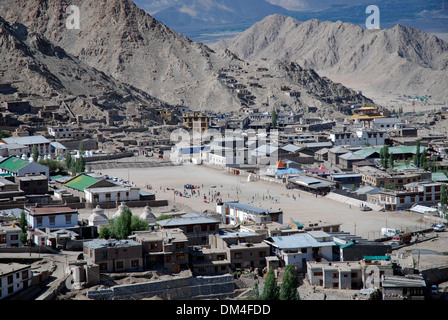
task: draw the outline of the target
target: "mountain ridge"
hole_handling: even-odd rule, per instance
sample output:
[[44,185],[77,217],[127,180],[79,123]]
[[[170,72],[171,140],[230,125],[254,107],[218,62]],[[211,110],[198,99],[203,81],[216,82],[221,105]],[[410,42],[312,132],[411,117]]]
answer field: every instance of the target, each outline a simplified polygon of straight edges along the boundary
[[[217,51],[228,49],[249,62],[265,58],[283,59],[295,61],[306,67],[314,68],[317,72],[351,87],[363,91],[368,89],[380,95],[383,90],[403,93],[412,92],[423,94],[429,94],[442,101],[448,101],[448,96],[439,79],[448,79],[448,44],[437,37],[409,27],[398,25],[391,29],[365,30],[358,26],[349,23],[312,20],[303,22],[281,15],[272,15],[232,39],[223,40],[209,46]],[[356,77],[356,81],[350,82],[350,77]],[[364,83],[358,82],[364,78]]]

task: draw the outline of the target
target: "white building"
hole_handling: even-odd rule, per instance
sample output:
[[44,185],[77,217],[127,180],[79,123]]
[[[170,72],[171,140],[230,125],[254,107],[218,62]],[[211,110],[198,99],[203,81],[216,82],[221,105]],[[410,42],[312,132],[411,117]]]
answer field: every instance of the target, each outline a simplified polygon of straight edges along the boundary
[[283,222],[283,211],[275,211],[269,210],[235,202],[227,202],[225,203],[218,203],[216,207],[216,212],[222,216],[222,221],[227,224],[234,225],[244,223],[261,223],[276,222],[282,224]]
[[22,246],[21,242],[20,241],[20,236],[21,230],[18,225],[13,224],[13,225],[6,226],[4,225],[0,225],[0,248],[3,247],[18,247]]
[[105,202],[136,201],[140,199],[140,189],[135,187],[127,187],[116,185],[117,186],[106,187],[90,188],[86,188],[84,191],[86,202],[91,203],[101,203]]
[[336,245],[329,234],[321,231],[312,231],[305,233],[299,233],[287,236],[273,237],[264,240],[267,244],[271,246],[271,251],[286,264],[293,264],[298,270],[306,270],[308,261],[314,261],[321,262],[322,260],[327,261],[333,261],[332,247]]
[[69,139],[73,138],[73,132],[71,128],[69,127],[57,126],[59,127],[48,127],[48,134],[56,139]]
[[31,284],[31,279],[32,275],[31,270],[31,266],[29,265],[14,263],[8,264],[0,264],[0,300],[29,287]]
[[330,139],[333,143],[334,146],[348,145],[353,146],[362,146],[366,145],[377,146],[381,145],[381,146],[385,144],[386,136],[386,132],[382,131],[364,130],[362,129],[355,132],[334,132],[330,133]]
[[10,173],[14,176],[25,177],[23,176],[29,175],[33,176],[38,175],[44,175],[49,178],[49,168],[36,162],[22,159],[17,157],[10,157],[0,161],[0,173]]
[[78,211],[69,207],[37,207],[31,208],[25,207],[24,212],[25,210],[29,230],[32,230],[36,228],[49,228],[53,229],[62,228],[69,228],[78,226]]
[[42,136],[24,136],[22,137],[16,137],[4,138],[0,140],[0,143],[9,144],[17,144],[25,146],[28,148],[28,152],[31,156],[34,146],[37,146],[38,151],[41,156],[51,154],[51,141]]

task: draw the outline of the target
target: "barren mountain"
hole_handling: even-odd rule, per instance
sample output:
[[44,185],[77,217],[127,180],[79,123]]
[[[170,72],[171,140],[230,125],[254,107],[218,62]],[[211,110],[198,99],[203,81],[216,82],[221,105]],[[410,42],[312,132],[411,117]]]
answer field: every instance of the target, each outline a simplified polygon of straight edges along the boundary
[[[239,104],[236,99],[225,91],[213,76],[213,72],[229,64],[232,60],[231,58],[214,54],[209,48],[173,31],[137,7],[131,0],[76,0],[72,1],[56,0],[43,1],[35,0],[1,0],[0,11],[4,14],[7,21],[22,23],[32,30],[41,34],[73,55],[90,65],[121,81],[132,85],[171,104],[187,104],[193,109],[203,109],[236,108]],[[80,30],[66,28],[66,20],[70,17],[66,12],[67,5],[75,5],[80,8]]]
[[[302,84],[298,83],[279,75],[275,76],[275,80],[267,81],[260,87],[250,87],[251,91],[246,94],[232,87],[230,83],[217,75],[227,73],[222,70],[230,70],[228,76],[235,71],[246,77],[234,81],[242,81],[248,89],[252,80],[262,75],[227,49],[217,53],[201,43],[193,42],[188,38],[175,32],[140,9],[130,0],[75,0],[71,1],[57,0],[40,1],[36,0],[0,0],[0,12],[5,15],[7,21],[22,23],[32,31],[41,34],[50,41],[88,65],[101,71],[120,82],[127,83],[134,87],[171,104],[184,104],[194,110],[233,111],[247,105],[263,106],[267,98],[283,86],[291,86],[304,93],[300,99],[288,100],[284,94],[277,101],[279,106],[289,106],[292,110],[307,106],[335,107],[335,101],[344,101],[348,103],[359,103],[367,99],[351,90],[333,90],[333,87],[343,87],[320,78],[314,73],[315,79],[309,79],[309,84],[316,80],[322,86],[319,94],[314,94]],[[66,21],[69,17],[65,9],[69,4],[78,6],[80,13],[80,30],[66,28]],[[259,68],[266,68],[266,62],[261,61]],[[344,95],[333,96],[337,92]]]
[[303,22],[281,15],[272,15],[232,39],[225,39],[209,47],[217,50],[228,49],[247,61],[256,61],[262,58],[277,59],[286,59],[314,69],[321,75],[324,75],[349,87],[359,90],[371,98],[391,93],[397,95],[431,95],[433,101],[448,101],[448,92],[445,87],[448,82],[448,44],[436,37],[412,28],[398,25],[390,29],[366,30],[352,24],[339,22],[325,22],[314,20]]
[[[153,107],[164,106],[168,104],[150,96],[144,92],[127,85],[122,84],[111,77],[87,65],[78,59],[68,54],[60,47],[54,45],[38,34],[29,32],[26,27],[18,23],[10,24],[0,17],[0,58],[1,80],[5,82],[12,82],[15,88],[22,94],[27,94],[34,100],[41,100],[49,102],[60,100],[73,100],[77,97],[86,99],[92,97],[107,100],[108,104],[113,106],[117,111],[126,109],[127,105],[137,105],[142,104]],[[95,117],[104,118],[101,107],[97,108],[77,100],[75,104],[81,109],[74,111],[86,112]]]

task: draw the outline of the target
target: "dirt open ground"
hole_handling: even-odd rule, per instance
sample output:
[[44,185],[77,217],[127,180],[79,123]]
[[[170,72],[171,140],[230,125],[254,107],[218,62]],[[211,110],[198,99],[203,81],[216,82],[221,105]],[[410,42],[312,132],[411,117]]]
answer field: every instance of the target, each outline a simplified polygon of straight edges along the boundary
[[[102,170],[101,173],[131,181],[143,190],[155,192],[157,199],[165,199],[169,201],[169,207],[153,208],[153,212],[157,216],[162,212],[174,207],[181,210],[201,212],[207,211],[215,211],[216,203],[212,201],[212,195],[219,193],[223,201],[230,201],[239,200],[239,202],[259,207],[283,211],[283,224],[289,224],[291,217],[305,225],[309,222],[318,223],[341,223],[341,230],[371,240],[380,238],[380,231],[383,226],[403,230],[419,230],[431,227],[432,221],[425,220],[421,214],[408,212],[385,212],[373,211],[363,212],[357,207],[351,207],[347,204],[298,190],[287,190],[285,185],[261,180],[248,182],[247,177],[237,176],[210,167],[185,164],[180,166],[162,167],[156,167],[144,169],[116,169]],[[414,251],[421,250],[419,260],[420,265],[448,264],[448,232],[438,232],[437,238],[402,248],[399,251]],[[176,196],[174,190],[184,192],[185,184],[191,184],[199,187],[200,194],[189,198]],[[141,215],[143,208],[131,208],[134,215]],[[80,210],[82,218],[87,218],[91,210]],[[115,213],[115,209],[110,209],[106,212],[110,217]],[[437,234],[433,233],[427,235],[428,238]],[[147,184],[151,186],[150,190],[146,189]],[[207,200],[203,201],[205,193]]]

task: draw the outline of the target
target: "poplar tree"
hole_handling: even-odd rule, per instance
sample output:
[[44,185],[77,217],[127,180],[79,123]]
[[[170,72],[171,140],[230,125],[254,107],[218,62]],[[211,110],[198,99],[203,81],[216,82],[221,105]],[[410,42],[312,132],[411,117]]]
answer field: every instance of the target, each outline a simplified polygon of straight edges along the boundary
[[278,300],[279,298],[279,289],[277,285],[273,268],[269,268],[266,278],[261,299],[262,300]]
[[299,295],[297,291],[298,284],[298,280],[297,276],[296,271],[293,265],[289,264],[288,264],[285,269],[282,282],[279,293],[279,300],[299,300]]

